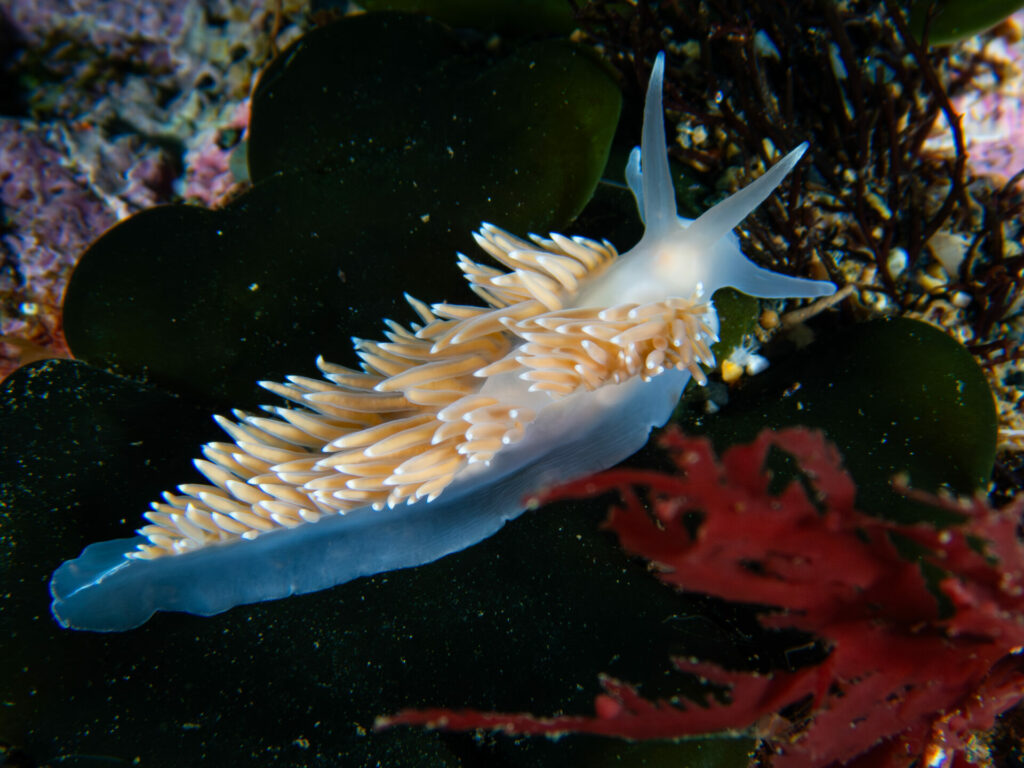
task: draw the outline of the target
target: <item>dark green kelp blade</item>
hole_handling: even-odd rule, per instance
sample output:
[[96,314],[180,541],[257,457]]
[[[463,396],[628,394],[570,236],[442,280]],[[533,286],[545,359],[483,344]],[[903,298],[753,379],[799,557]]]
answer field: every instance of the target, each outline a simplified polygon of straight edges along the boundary
[[[476,302],[462,284],[455,262],[455,251],[476,252],[470,233],[484,219],[519,232],[562,228],[587,202],[600,175],[618,116],[619,91],[601,66],[562,40],[541,43],[492,63],[456,48],[431,48],[420,60],[397,57],[404,65],[341,93],[333,76],[364,58],[378,55],[381,35],[395,35],[394,51],[416,34],[447,41],[447,28],[419,17],[385,14],[345,19],[284,53],[255,100],[251,144],[255,186],[216,212],[189,206],[168,206],[142,212],[109,231],[84,254],[68,286],[64,308],[65,332],[77,358],[205,401],[214,408],[249,407],[261,401],[253,382],[293,374],[312,374],[316,355],[353,365],[350,336],[381,337],[382,319],[415,320],[401,296],[405,290],[428,301]],[[325,88],[344,101],[335,107],[347,114],[343,122],[317,101],[296,125],[289,120],[301,107],[286,94],[312,99]],[[476,96],[459,109],[467,130],[453,124],[451,112],[430,106],[450,99],[452,91]],[[355,135],[385,148],[380,152],[340,151]],[[411,94],[403,88],[412,71],[431,73]],[[408,117],[401,130],[388,132],[385,111]],[[322,55],[331,58],[332,65],[299,66]]]
[[369,11],[400,11],[421,13],[455,27],[470,27],[483,32],[492,32],[504,35],[542,34],[570,34],[575,24],[572,6],[568,0],[489,0],[485,3],[478,0],[365,0],[360,4]]
[[684,416],[683,431],[710,435],[719,451],[732,444],[750,441],[761,429],[803,425],[822,429],[837,445],[858,487],[858,507],[869,513],[885,515],[901,520],[915,519],[926,510],[893,492],[890,482],[900,474],[914,487],[933,492],[942,489],[969,495],[986,486],[993,468],[996,444],[996,413],[992,391],[971,353],[941,330],[916,320],[893,318],[854,325],[829,335],[745,382],[743,387],[730,393],[729,403],[720,413],[710,416]]
[[1024,6],[1022,0],[916,0],[910,4],[909,26],[914,35],[920,42],[927,29],[927,42],[931,45],[947,45],[964,40],[991,28]]
[[437,214],[448,177],[459,178],[462,187],[450,202],[456,208],[479,203],[506,216],[501,225],[519,231],[565,224],[579,213],[598,181],[618,119],[620,93],[603,65],[585,50],[561,39],[527,44],[499,57],[486,50],[467,50],[447,27],[417,16],[369,13],[311,32],[280,55],[263,74],[253,97],[249,166],[253,180],[310,167],[344,175],[348,169],[360,166],[371,168],[380,187],[402,178],[415,182],[425,200],[436,204],[418,213]]

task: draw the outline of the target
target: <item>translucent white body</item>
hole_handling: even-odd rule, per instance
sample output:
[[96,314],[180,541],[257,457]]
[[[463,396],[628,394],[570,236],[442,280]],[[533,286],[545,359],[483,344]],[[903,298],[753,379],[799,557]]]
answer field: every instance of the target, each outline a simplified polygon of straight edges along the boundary
[[[499,451],[490,462],[468,465],[436,499],[381,509],[363,507],[292,528],[269,531],[254,538],[147,561],[125,558],[141,539],[129,538],[94,544],[56,570],[51,581],[52,613],[64,627],[115,632],[140,625],[158,610],[212,615],[238,605],[320,590],[366,575],[424,564],[477,543],[523,512],[525,501],[540,489],[612,466],[643,447],[652,428],[667,422],[691,373],[673,367],[645,381],[640,377],[558,398],[529,389],[529,383],[512,372],[487,378],[481,391],[503,401],[527,406],[538,413],[520,440]],[[664,60],[659,54],[648,89],[641,146],[632,153],[626,175],[646,225],[645,237],[599,276],[581,285],[571,307],[599,307],[710,295],[719,287],[730,286],[759,297],[816,297],[833,293],[833,284],[780,275],[754,265],[741,254],[733,229],[774,190],[807,148],[802,144],[756,181],[693,221],[678,218],[666,153],[661,101]],[[710,303],[706,323],[714,330],[718,324]]]

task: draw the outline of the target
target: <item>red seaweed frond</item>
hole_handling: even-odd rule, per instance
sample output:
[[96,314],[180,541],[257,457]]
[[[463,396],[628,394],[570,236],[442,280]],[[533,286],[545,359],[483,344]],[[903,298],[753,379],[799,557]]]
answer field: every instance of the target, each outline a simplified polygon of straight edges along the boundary
[[[602,675],[595,716],[536,717],[532,715],[443,710],[404,711],[378,725],[419,724],[455,730],[483,728],[522,734],[590,733],[634,739],[671,738],[741,730],[767,738],[776,766],[906,765],[918,758],[952,757],[967,743],[971,730],[990,728],[996,716],[1024,698],[1024,547],[1017,535],[1024,499],[996,510],[983,499],[955,500],[900,488],[919,502],[959,514],[964,523],[942,529],[926,524],[901,524],[870,516],[854,508],[855,487],[835,447],[819,432],[796,428],[761,434],[754,442],[729,448],[718,460],[709,442],[668,430],[660,440],[680,471],[675,474],[629,469],[613,470],[551,490],[540,501],[619,493],[606,523],[627,551],[650,561],[657,578],[680,589],[778,609],[759,617],[764,627],[797,629],[817,635],[831,652],[820,665],[757,676],[691,660],[672,659],[678,668],[730,689],[729,703],[701,707],[670,699],[649,701],[632,686]],[[780,490],[769,464],[773,450],[790,456],[793,475]],[[787,721],[780,713],[800,702],[801,722]]]

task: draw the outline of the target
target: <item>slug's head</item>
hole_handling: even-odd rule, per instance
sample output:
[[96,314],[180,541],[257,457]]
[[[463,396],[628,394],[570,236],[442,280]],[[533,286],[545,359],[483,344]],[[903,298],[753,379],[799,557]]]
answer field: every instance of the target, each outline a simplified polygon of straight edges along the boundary
[[759,267],[742,255],[733,229],[773,192],[806,151],[808,144],[802,143],[755,181],[710,209],[695,220],[684,219],[677,214],[675,194],[669,170],[662,106],[664,53],[658,53],[647,90],[641,146],[633,149],[626,170],[626,177],[646,227],[644,236],[636,246],[620,258],[614,278],[585,298],[586,303],[606,303],[614,294],[613,284],[620,286],[619,300],[643,301],[672,296],[689,297],[696,293],[708,296],[720,287],[732,287],[750,295],[765,298],[810,298],[831,295],[836,289],[832,283],[787,276]]

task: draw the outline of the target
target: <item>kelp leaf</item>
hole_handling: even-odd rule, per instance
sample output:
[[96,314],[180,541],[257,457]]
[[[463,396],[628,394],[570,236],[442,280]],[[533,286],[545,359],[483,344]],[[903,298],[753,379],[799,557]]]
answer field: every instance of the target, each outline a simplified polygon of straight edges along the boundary
[[910,29],[920,42],[927,27],[929,45],[945,45],[959,42],[993,27],[1019,9],[1024,6],[1021,0],[915,0],[910,7]]
[[507,35],[552,33],[559,34],[569,34],[574,26],[573,12],[568,0],[490,0],[483,2],[476,0],[364,0],[361,4],[366,9],[372,11],[401,11],[422,13],[456,27],[471,27],[479,30]]
[[987,483],[994,463],[996,442],[996,414],[993,396],[984,375],[969,352],[943,332],[923,322],[895,318],[859,324],[829,335],[744,383],[743,387],[730,392],[729,403],[720,413],[708,417],[691,412],[679,423],[688,434],[707,434],[721,451],[726,446],[750,440],[761,430],[803,425],[823,429],[840,450],[858,486],[858,508],[906,521],[921,515],[934,520],[935,514],[891,491],[891,478],[905,473],[913,487],[934,492],[943,487],[959,494],[972,494]]
[[[64,310],[65,332],[76,358],[206,401],[212,408],[251,407],[261,400],[253,382],[293,374],[312,374],[315,355],[353,365],[350,336],[380,337],[382,318],[414,319],[401,297],[404,290],[428,300],[474,302],[455,268],[455,252],[476,252],[469,233],[485,219],[517,231],[560,229],[586,204],[600,175],[618,116],[618,89],[602,68],[567,42],[544,42],[489,66],[477,56],[449,50],[447,28],[421,18],[384,14],[345,19],[287,50],[265,77],[254,107],[251,146],[255,186],[219,211],[172,205],[142,212],[109,231],[85,252],[67,288]],[[342,93],[334,78],[377,50],[388,33],[396,37],[382,49],[397,52],[410,35],[422,35],[425,79],[416,81],[416,99],[406,89],[412,59],[397,56],[407,67],[388,67]],[[351,151],[341,148],[346,136],[377,142],[381,151]],[[332,111],[316,100],[300,115],[302,100],[325,90],[338,100]],[[454,94],[471,98],[457,113],[437,107]],[[385,119],[385,114],[406,115],[405,122]],[[335,122],[339,110],[346,112],[346,121]],[[300,116],[297,126],[284,116]]]
[[277,173],[312,167],[342,174],[356,165],[374,170],[377,185],[386,186],[394,179],[409,178],[419,186],[426,201],[443,191],[446,178],[456,176],[467,190],[450,201],[457,207],[485,201],[487,209],[501,212],[503,226],[518,232],[546,226],[562,226],[578,214],[591,196],[603,169],[622,100],[610,74],[591,54],[564,39],[524,45],[501,59],[485,51],[467,52],[446,27],[417,16],[398,14],[368,14],[311,32],[279,56],[264,73],[254,94],[249,159],[251,177],[256,181]]

